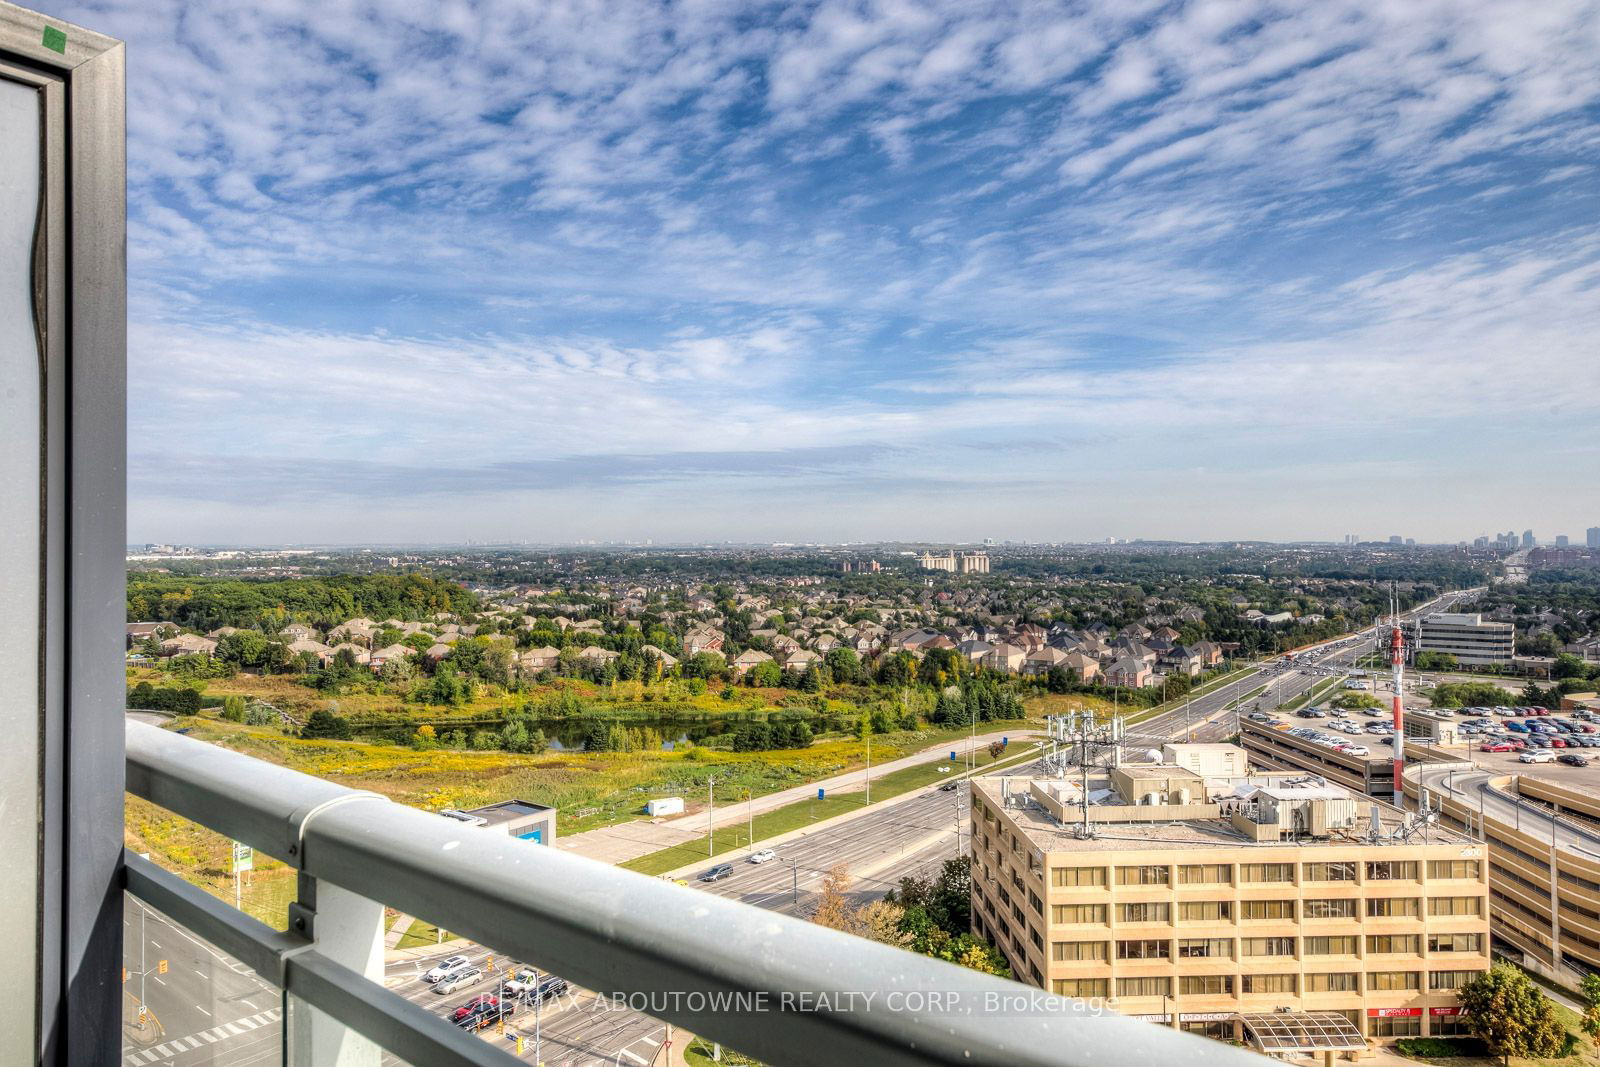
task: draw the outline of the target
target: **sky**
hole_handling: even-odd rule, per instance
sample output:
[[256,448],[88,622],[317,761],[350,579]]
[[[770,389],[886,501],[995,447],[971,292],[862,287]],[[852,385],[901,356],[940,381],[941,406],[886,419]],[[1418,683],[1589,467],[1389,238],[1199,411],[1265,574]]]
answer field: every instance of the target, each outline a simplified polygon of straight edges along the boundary
[[205,543],[620,540],[1341,539],[1346,533],[1450,541],[1530,526],[1544,540],[1600,522],[1600,3],[1463,0],[1004,4],[883,0],[772,5],[701,0],[163,3],[86,0],[45,9],[129,42],[130,540]]

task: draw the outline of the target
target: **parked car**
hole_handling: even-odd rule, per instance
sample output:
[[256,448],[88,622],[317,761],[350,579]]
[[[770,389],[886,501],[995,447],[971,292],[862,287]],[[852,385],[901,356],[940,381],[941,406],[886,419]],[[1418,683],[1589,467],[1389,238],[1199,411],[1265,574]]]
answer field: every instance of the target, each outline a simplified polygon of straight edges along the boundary
[[469,966],[452,971],[435,983],[435,992],[443,994],[451,993],[464,986],[474,984],[483,978],[483,972],[479,967]]
[[428,983],[437,983],[453,972],[469,966],[470,960],[466,955],[453,955],[441,961],[423,975],[423,980]]
[[1483,743],[1479,746],[1479,750],[1485,752],[1506,752],[1514,750],[1514,746],[1507,742],[1497,741]]
[[1527,764],[1541,764],[1556,761],[1556,755],[1551,751],[1543,749],[1535,749],[1522,752],[1518,758],[1519,762]]
[[776,858],[776,852],[769,848],[763,848],[752,853],[748,858],[748,862],[754,864],[761,864]]
[[711,883],[728,878],[733,874],[733,868],[731,864],[719,864],[706,871],[699,876],[698,880],[707,883]]
[[1587,757],[1574,753],[1564,753],[1557,757],[1558,762],[1572,766],[1585,767],[1589,765],[1590,761]]
[[1353,756],[1366,756],[1370,755],[1370,751],[1366,746],[1358,744],[1345,744],[1340,746],[1342,751]]

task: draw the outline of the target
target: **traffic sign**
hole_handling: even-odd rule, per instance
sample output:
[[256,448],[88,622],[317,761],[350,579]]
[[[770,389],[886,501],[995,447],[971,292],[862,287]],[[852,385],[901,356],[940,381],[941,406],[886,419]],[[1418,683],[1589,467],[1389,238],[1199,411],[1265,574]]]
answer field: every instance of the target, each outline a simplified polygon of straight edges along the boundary
[[232,856],[232,872],[237,873],[253,870],[253,847],[236,841],[233,845]]

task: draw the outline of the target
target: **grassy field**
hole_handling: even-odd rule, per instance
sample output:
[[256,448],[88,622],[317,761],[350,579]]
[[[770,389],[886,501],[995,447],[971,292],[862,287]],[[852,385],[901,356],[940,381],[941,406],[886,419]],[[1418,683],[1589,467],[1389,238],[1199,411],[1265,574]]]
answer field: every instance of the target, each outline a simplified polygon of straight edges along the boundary
[[[755,841],[766,840],[867,806],[865,790],[856,788],[851,791],[831,794],[820,800],[814,796],[756,815],[753,827]],[[941,781],[948,781],[966,765],[960,759],[953,765],[947,759],[901,769],[872,780],[872,803],[876,804]],[[625,868],[647,874],[662,874],[703,859],[710,863],[707,836],[653,852],[621,864]],[[716,828],[715,835],[716,853],[721,854],[744,848],[752,843],[750,822]],[[1035,755],[1036,745],[1013,744],[997,761],[984,747],[977,751],[978,768],[1001,767],[1026,761]],[[940,770],[949,767],[957,768],[954,772]]]
[[[270,727],[248,727],[205,716],[180,718],[171,723],[200,739],[351,787],[380,793],[400,802],[429,810],[472,807],[513,797],[560,808],[560,833],[568,834],[641,817],[646,798],[676,794],[696,802],[705,796],[707,777],[716,775],[718,804],[733,804],[751,792],[758,796],[856,769],[865,765],[866,746],[857,739],[818,741],[806,749],[737,753],[700,747],[678,752],[512,754],[499,751],[416,750],[391,745],[298,739]],[[234,886],[228,868],[231,845],[225,837],[131,796],[127,799],[126,845],[231,903]],[[248,913],[281,930],[295,889],[294,871],[258,852],[255,869],[244,877],[243,907]],[[959,748],[967,731],[927,729],[878,735],[873,738],[873,761],[883,763],[937,744]],[[884,789],[896,788],[900,780],[889,775]]]

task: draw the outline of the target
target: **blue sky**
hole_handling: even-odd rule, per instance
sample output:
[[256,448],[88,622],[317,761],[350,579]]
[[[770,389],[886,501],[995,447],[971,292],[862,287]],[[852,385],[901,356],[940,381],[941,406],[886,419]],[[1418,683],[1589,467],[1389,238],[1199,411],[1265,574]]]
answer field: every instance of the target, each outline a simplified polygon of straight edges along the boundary
[[865,3],[301,3],[247,5],[79,3],[51,11],[128,40],[131,324],[130,538],[190,541],[1015,538],[1460,538],[1511,527],[1577,535],[1600,522],[1600,64],[1600,7],[1593,3],[1367,2]]

